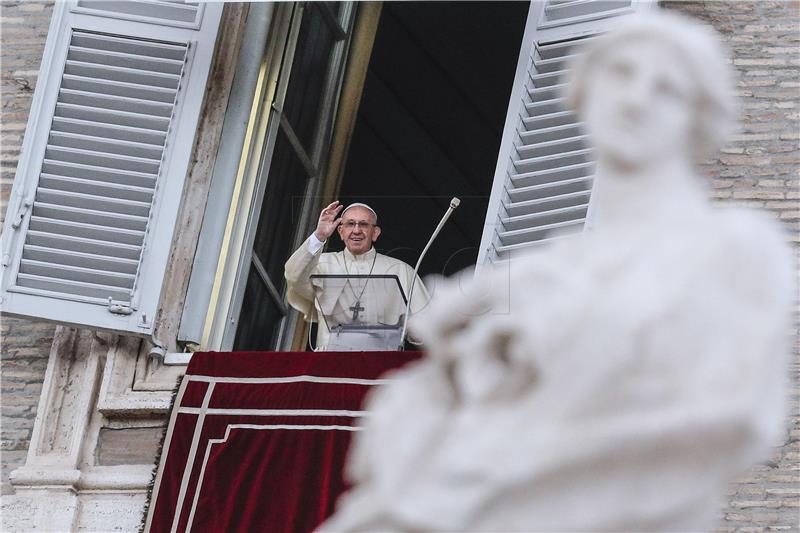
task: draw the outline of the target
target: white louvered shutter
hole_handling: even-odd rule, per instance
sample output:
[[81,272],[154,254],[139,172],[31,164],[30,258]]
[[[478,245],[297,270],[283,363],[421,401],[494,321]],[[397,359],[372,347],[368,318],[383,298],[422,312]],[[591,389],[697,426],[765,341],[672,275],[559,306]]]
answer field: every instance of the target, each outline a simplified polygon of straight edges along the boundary
[[151,333],[180,201],[216,39],[222,5],[162,0],[132,1],[81,0],[56,4],[3,231],[2,309],[5,313],[117,331]]
[[544,2],[532,2],[527,24],[499,154],[478,264],[510,260],[514,251],[541,244],[583,229],[589,207],[594,169],[591,142],[574,113],[566,108],[562,96],[567,64],[573,55],[580,53],[580,47],[597,35],[611,28],[624,15],[632,13],[638,8],[649,7],[654,3],[626,0],[548,0]]

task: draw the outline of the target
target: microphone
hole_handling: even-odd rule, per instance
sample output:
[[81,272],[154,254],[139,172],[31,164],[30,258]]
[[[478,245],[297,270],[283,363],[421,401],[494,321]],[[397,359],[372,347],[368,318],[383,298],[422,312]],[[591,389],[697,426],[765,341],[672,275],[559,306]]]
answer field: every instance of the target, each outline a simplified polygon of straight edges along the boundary
[[399,349],[403,348],[407,332],[408,321],[414,288],[419,268],[424,257],[428,250],[448,219],[456,208],[460,205],[460,198],[454,197],[450,200],[450,205],[432,234],[428,242],[419,257],[414,269],[404,317],[404,323],[400,339],[400,344]]

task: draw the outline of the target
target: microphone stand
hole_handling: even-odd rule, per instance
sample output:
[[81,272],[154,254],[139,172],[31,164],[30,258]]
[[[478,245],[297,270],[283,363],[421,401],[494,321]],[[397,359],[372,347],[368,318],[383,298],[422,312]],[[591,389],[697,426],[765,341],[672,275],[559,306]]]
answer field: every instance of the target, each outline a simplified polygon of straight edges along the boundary
[[460,200],[456,197],[451,199],[448,209],[435,229],[428,242],[420,255],[413,272],[412,280],[404,316],[404,323],[400,339],[400,344],[399,349],[402,350],[404,345],[407,333],[408,321],[413,293],[417,276],[422,260],[435,239],[452,213],[460,204]]

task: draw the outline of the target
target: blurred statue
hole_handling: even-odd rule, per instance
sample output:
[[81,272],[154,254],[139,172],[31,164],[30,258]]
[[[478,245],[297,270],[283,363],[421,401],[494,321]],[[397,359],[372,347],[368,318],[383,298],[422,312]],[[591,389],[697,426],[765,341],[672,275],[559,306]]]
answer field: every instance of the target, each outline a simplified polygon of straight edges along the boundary
[[711,207],[694,165],[723,141],[734,111],[726,62],[716,38],[710,29],[675,14],[661,13],[636,17],[596,41],[574,65],[569,97],[593,135],[598,159],[592,229],[512,262],[506,278],[490,272],[465,285],[438,286],[432,306],[412,326],[429,347],[428,358],[395,374],[395,381],[373,394],[365,430],[356,437],[347,471],[353,485],[324,531],[700,530],[712,528],[728,482],[767,453],[783,437],[784,381],[792,287],[790,259],[779,230],[757,213]]

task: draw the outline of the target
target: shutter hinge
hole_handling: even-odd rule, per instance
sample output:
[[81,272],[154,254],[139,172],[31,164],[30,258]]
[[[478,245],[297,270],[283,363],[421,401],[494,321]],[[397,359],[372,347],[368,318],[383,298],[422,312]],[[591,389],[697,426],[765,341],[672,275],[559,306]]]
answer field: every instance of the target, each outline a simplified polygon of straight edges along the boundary
[[2,265],[3,267],[7,267],[10,263],[10,254],[3,254],[2,259]]
[[129,315],[133,313],[133,308],[129,305],[113,301],[112,297],[108,297],[108,311],[114,314],[125,315]]
[[27,199],[23,200],[21,205],[19,208],[11,225],[14,230],[19,229],[33,202]]

